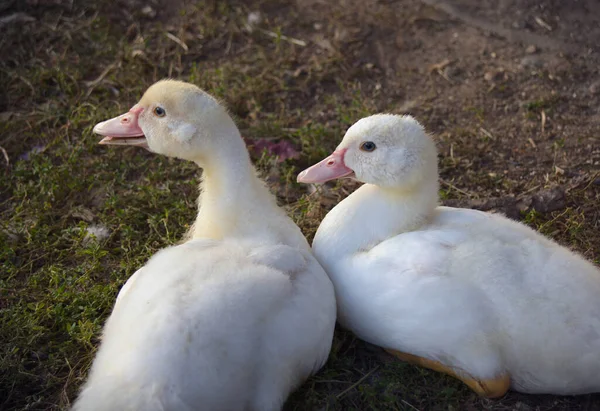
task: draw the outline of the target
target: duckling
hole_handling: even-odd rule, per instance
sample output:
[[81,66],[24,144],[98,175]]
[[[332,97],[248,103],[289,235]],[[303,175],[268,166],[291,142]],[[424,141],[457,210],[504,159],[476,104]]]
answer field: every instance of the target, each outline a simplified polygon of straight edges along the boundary
[[188,239],[184,243],[161,250],[130,278],[120,292],[112,312],[105,325],[101,342],[86,383],[73,407],[74,411],[105,410],[173,411],[209,410],[213,411],[280,410],[289,394],[325,364],[331,347],[336,315],[333,285],[312,253],[301,231],[277,204],[262,181],[258,178],[238,129],[224,107],[208,94],[191,84],[169,80],[152,85],[137,104],[125,114],[98,124],[93,131],[105,137],[100,144],[144,147],[152,152],[195,162],[203,169],[199,212]]
[[338,321],[362,339],[379,346],[402,359],[456,377],[480,395],[491,398],[503,396],[509,388],[526,393],[581,394],[600,391],[600,270],[582,257],[522,224],[498,215],[473,210],[438,206],[438,176],[436,147],[432,139],[415,119],[409,116],[380,114],[364,118],[351,126],[333,154],[299,174],[298,182],[315,183],[346,177],[366,183],[329,211],[319,227],[312,244],[313,252],[334,283],[338,308]]

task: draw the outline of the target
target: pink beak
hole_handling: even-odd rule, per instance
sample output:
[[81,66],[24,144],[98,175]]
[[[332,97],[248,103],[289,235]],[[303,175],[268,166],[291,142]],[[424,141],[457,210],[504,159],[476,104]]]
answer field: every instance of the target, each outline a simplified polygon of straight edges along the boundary
[[300,173],[297,178],[297,181],[303,183],[323,183],[330,180],[349,176],[354,173],[353,171],[344,164],[344,156],[347,149],[337,150],[328,157],[316,164],[308,168]]
[[148,149],[147,140],[142,129],[140,127],[138,122],[140,113],[141,114],[145,108],[135,105],[126,113],[119,116],[97,124],[92,131],[98,134],[106,137],[98,143],[109,145],[128,145],[142,147]]

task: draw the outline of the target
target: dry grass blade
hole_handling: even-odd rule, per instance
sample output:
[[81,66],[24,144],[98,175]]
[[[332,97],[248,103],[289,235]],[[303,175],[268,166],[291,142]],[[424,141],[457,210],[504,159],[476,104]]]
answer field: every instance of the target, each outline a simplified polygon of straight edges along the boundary
[[278,39],[279,39],[304,47],[308,44],[305,41],[287,36],[263,29],[259,29],[260,31],[268,36]]
[[35,18],[31,16],[24,13],[14,13],[9,15],[1,17],[0,20],[0,28],[10,23],[26,23],[35,22],[36,20]]
[[541,110],[541,131],[543,134],[545,130],[546,120],[546,115],[544,110]]
[[549,31],[552,31],[552,27],[538,16],[536,16],[535,19],[536,23],[542,27]]
[[531,145],[533,148],[537,148],[537,146],[534,140],[530,137],[529,136],[528,141]]
[[349,387],[337,395],[336,398],[339,399],[343,397],[345,395],[350,391],[359,385],[372,374],[379,369],[380,366],[376,366],[370,371]]
[[446,67],[451,64],[451,60],[450,59],[446,59],[442,61],[443,62],[433,64],[429,66],[428,70],[430,71],[428,72],[438,71],[442,70]]
[[401,402],[406,405],[410,408],[416,411],[420,411],[419,409],[414,406],[403,399],[401,399]]
[[493,140],[495,140],[495,138],[489,131],[482,127],[480,127],[480,131],[489,138]]
[[592,184],[594,184],[595,183],[597,178],[600,176],[600,171],[599,171],[595,173],[589,178],[589,180],[587,184],[583,189],[577,191],[581,192],[584,192],[590,188]]
[[460,189],[452,184],[448,182],[443,179],[440,179],[440,182],[444,185],[466,196],[470,198],[473,196],[469,193],[465,191]]
[[85,83],[88,88],[86,92],[86,97],[89,97],[97,85],[99,85],[106,77],[112,70],[120,66],[120,62],[116,62],[111,64],[104,70],[102,72],[97,78],[91,81],[85,82]]
[[168,32],[165,32],[166,37],[173,41],[180,46],[184,50],[187,52],[189,49],[189,48],[186,43],[174,35]]
[[4,148],[0,146],[0,150],[2,153],[8,167],[10,164],[10,162],[9,157],[7,152]]

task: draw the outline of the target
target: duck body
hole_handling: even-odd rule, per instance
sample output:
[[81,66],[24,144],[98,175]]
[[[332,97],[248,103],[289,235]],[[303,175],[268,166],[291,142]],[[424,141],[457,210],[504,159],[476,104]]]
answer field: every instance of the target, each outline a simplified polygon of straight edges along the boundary
[[185,243],[162,250],[129,280],[118,297],[118,301],[105,327],[103,340],[89,377],[89,385],[81,392],[77,410],[278,410],[292,390],[322,366],[327,359],[331,343],[331,322],[332,300],[315,291],[332,287],[326,277],[318,275],[320,267],[310,253],[287,246],[232,240],[194,239]]
[[88,378],[73,408],[77,411],[199,411],[273,411],[281,409],[288,395],[326,362],[331,347],[336,315],[336,306],[332,283],[313,255],[301,231],[278,205],[265,184],[257,177],[237,128],[222,106],[195,86],[175,81],[163,81],[152,86],[128,113],[99,124],[94,131],[105,136],[104,144],[141,146],[155,152],[194,161],[203,168],[198,217],[184,242],[161,250],[128,280],[121,290],[103,332],[102,340]]
[[[333,282],[338,306],[338,321],[361,338],[402,358],[457,377],[482,396],[495,397],[503,395],[508,388],[527,393],[580,394],[600,391],[600,270],[591,263],[526,226],[499,215],[472,210],[437,206],[437,176],[431,144],[423,133],[411,143],[394,134],[419,133],[412,118],[391,116],[365,118],[350,129],[336,153],[352,150],[353,145],[380,135],[377,147],[383,147],[395,138],[405,143],[395,167],[402,167],[402,162],[429,156],[429,160],[417,164],[419,179],[408,173],[403,180],[416,183],[408,186],[376,185],[363,180],[361,167],[352,159],[356,178],[366,183],[332,209],[323,220],[314,238],[313,251]],[[340,155],[334,153],[327,161],[329,169],[309,169],[309,180],[318,180],[320,175],[344,173],[344,169],[333,172]],[[377,125],[370,134],[364,122],[370,119]],[[400,121],[399,131],[388,123]]]
[[502,217],[472,210],[437,207],[429,222],[413,231],[405,232],[384,240],[369,249],[358,250],[332,258],[328,241],[340,241],[339,227],[328,223],[336,218],[335,208],[323,221],[313,243],[313,250],[334,284],[338,308],[338,321],[362,339],[379,346],[450,364],[455,368],[486,381],[508,372],[513,390],[530,393],[577,394],[600,391],[600,277],[595,267],[527,227]]

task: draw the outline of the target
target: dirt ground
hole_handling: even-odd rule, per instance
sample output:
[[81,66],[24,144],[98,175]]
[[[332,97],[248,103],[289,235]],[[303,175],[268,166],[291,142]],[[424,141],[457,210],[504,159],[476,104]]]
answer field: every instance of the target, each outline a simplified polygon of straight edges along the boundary
[[[294,181],[297,172],[329,153],[339,142],[345,129],[360,117],[377,112],[411,113],[437,138],[440,156],[442,203],[503,213],[526,223],[599,264],[600,257],[600,3],[596,0],[401,0],[191,1],[125,0],[90,3],[70,0],[1,0],[0,5],[0,215],[0,313],[0,410],[66,410],[84,379],[98,341],[99,332],[120,286],[153,252],[178,240],[193,219],[198,174],[194,167],[136,150],[110,151],[96,145],[90,129],[96,122],[116,115],[132,105],[146,87],[160,78],[173,77],[193,82],[220,98],[230,109],[248,142],[289,142],[295,155],[286,158],[254,150],[253,157],[279,198],[310,239],[327,211],[356,187],[356,183],[328,184],[316,193]],[[600,394],[571,397],[525,395],[512,392],[500,400],[481,400],[453,379],[395,361],[385,353],[339,329],[328,365],[289,399],[286,410],[600,410]],[[94,243],[86,234],[91,226],[105,228],[110,234]]]

